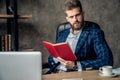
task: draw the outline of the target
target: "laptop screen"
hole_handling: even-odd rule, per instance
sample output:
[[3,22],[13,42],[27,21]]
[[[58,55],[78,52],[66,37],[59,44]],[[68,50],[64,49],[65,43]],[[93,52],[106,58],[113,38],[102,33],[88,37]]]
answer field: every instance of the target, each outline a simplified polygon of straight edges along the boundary
[[42,61],[41,56],[41,52],[37,52],[37,51],[35,52],[0,52],[0,80],[42,80],[41,77],[42,70],[41,61],[42,63],[41,59]]

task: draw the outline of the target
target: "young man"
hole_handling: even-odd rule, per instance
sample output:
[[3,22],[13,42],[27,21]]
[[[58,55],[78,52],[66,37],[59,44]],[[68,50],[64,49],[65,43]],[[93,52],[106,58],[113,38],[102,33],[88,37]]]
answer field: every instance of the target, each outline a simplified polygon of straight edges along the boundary
[[112,53],[110,49],[107,44],[106,40],[105,40],[103,31],[102,31],[98,25],[92,22],[86,21],[84,21],[84,13],[82,9],[81,2],[78,0],[66,0],[64,7],[65,15],[66,13],[66,18],[67,22],[69,22],[71,26],[71,28],[63,30],[64,31],[59,32],[59,35],[57,37],[57,43],[66,42],[68,42],[74,54],[76,55],[77,59],[76,61],[67,61],[61,58],[62,57],[54,58],[51,56],[49,56],[48,61],[51,67],[51,68],[55,66],[56,64],[56,63],[60,62],[60,63],[57,67],[53,68],[60,71],[70,72],[68,71],[80,71],[85,70],[89,68],[93,69],[95,70],[100,68],[101,66],[110,65],[112,66],[113,64],[113,58]]

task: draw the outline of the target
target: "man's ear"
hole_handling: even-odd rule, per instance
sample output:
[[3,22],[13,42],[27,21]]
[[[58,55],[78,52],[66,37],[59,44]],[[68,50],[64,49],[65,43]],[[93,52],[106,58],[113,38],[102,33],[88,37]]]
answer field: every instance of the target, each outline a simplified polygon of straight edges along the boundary
[[66,17],[66,21],[69,22],[67,15]]
[[85,16],[85,12],[83,10],[82,15],[83,13],[83,18]]

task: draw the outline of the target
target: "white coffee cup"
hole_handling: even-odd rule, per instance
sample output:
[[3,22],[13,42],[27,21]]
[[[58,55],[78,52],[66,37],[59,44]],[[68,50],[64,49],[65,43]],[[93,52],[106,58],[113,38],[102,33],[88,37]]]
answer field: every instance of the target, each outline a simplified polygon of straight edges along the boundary
[[112,75],[112,66],[102,66],[104,67],[100,67],[99,71],[104,75]]

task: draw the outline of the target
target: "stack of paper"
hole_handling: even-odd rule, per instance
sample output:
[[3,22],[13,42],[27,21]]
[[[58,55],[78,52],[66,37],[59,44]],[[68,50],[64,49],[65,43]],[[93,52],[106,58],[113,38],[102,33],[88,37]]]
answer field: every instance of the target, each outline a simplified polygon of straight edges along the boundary
[[115,68],[114,70],[113,68],[113,73],[119,75],[120,75],[120,68]]

